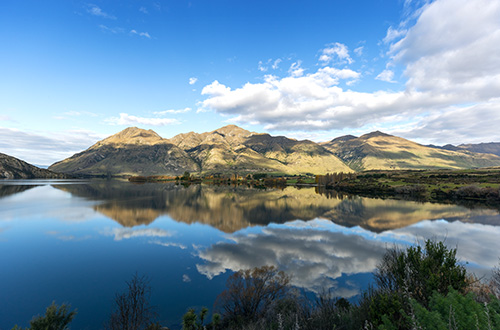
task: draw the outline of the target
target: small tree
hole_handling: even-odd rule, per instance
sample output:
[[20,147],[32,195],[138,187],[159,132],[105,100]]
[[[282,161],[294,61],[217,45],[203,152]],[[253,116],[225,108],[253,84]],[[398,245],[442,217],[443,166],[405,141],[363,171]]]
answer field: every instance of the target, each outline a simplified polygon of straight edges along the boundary
[[[77,313],[76,310],[69,312],[70,306],[65,304],[59,306],[52,302],[52,304],[47,308],[44,316],[38,316],[33,318],[30,322],[30,330],[64,330],[69,329],[69,324]],[[21,329],[16,326],[14,329]]]
[[[208,313],[208,309],[205,307],[203,307],[200,312],[199,316],[196,315],[194,309],[190,308],[187,313],[183,316],[182,330],[203,330],[205,327],[204,323],[206,316]],[[197,320],[198,318],[199,317],[199,321]]]
[[109,321],[106,327],[111,330],[140,330],[145,329],[154,322],[155,314],[149,301],[151,293],[151,289],[149,285],[149,280],[144,276],[140,276],[136,273],[128,283],[127,281],[128,290],[123,293],[116,294],[114,301],[115,305]]
[[264,266],[252,269],[240,270],[229,277],[226,284],[227,289],[221,293],[217,299],[216,304],[221,310],[225,321],[238,324],[247,323],[262,317],[273,302],[286,296],[289,290],[290,277],[282,271],[278,271],[276,267],[272,266]]

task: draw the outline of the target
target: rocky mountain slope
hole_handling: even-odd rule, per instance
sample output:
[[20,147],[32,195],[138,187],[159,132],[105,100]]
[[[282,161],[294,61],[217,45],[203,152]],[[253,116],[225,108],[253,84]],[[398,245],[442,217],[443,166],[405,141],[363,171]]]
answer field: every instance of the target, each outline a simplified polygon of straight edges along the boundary
[[311,173],[320,174],[335,171],[351,172],[352,170],[330,152],[316,143],[309,141],[299,141],[280,136],[274,137],[267,134],[261,134],[250,132],[234,125],[229,125],[211,132],[199,134],[193,132],[176,136],[169,140],[187,152],[200,166],[203,172],[210,173],[223,173],[228,171],[241,173],[256,172],[277,172],[290,174]]
[[452,169],[477,168],[481,167],[496,166],[500,165],[500,157],[494,155],[474,153],[466,150],[445,150],[422,145],[405,139],[387,134],[377,131],[357,137],[351,136],[340,137],[331,141],[320,144],[328,149],[353,169],[357,171],[365,170],[418,169],[437,169],[441,168]]
[[249,173],[318,174],[378,169],[433,169],[440,168],[457,169],[493,166],[500,166],[500,157],[494,155],[474,153],[466,150],[444,150],[421,145],[405,139],[380,132],[374,132],[358,137],[347,135],[322,144],[306,140],[299,141],[282,136],[274,136],[251,132],[234,125],[229,125],[210,132],[200,133],[193,132],[180,134],[170,139],[164,139],[153,131],[136,128],[128,128],[95,144],[88,149],[49,167],[50,170],[77,175],[104,176],[155,175],[180,175],[186,172],[202,174],[236,174],[245,175]]
[[241,174],[267,172],[293,174],[307,173],[322,174],[334,171],[352,172],[352,170],[333,154],[321,146],[311,141],[298,141],[284,137],[273,137],[267,134],[257,134],[233,125],[229,125],[213,131],[199,134],[192,132],[178,135],[170,139],[163,139],[151,130],[146,131],[138,128],[129,128],[97,143],[88,149],[69,158],[50,166],[49,170],[80,175],[110,175],[114,176],[141,175],[179,175],[186,171],[207,174],[221,174],[236,173]]
[[196,172],[200,169],[197,163],[190,158],[184,151],[173,144],[168,140],[162,138],[152,130],[145,130],[132,127],[126,129],[95,144],[88,149],[73,156],[50,166],[50,170],[63,173],[69,173],[79,175],[110,176],[144,175],[179,175],[185,171]]
[[0,179],[36,179],[59,178],[66,178],[66,175],[57,173],[44,169],[39,168],[21,160],[14,157],[10,156],[0,153]]

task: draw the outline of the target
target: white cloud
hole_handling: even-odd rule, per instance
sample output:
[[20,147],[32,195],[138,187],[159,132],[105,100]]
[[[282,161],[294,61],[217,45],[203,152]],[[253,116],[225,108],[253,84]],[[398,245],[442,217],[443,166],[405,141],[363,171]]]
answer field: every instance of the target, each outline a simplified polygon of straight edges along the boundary
[[116,17],[105,12],[99,7],[95,5],[91,4],[90,4],[88,5],[87,6],[87,12],[92,15],[108,19],[112,19],[115,20],[116,18]]
[[191,282],[191,281],[190,277],[186,274],[183,274],[182,278],[183,282]]
[[199,79],[195,77],[191,77],[190,79],[189,77],[189,83],[190,85],[194,85],[198,80]]
[[313,225],[299,221],[295,221],[304,225],[295,228],[294,224],[281,225],[277,228],[264,228],[261,233],[250,235],[243,235],[235,234],[230,236],[231,242],[221,242],[211,246],[207,249],[198,252],[198,256],[204,260],[204,264],[197,264],[197,270],[209,278],[216,276],[228,270],[234,271],[267,265],[273,265],[284,271],[291,276],[292,285],[310,290],[314,292],[319,292],[325,288],[333,288],[337,295],[345,297],[351,297],[359,293],[359,289],[356,285],[340,289],[336,280],[344,274],[368,273],[373,271],[386,250],[385,243],[370,240],[354,234],[347,234],[325,230],[320,227],[315,228],[314,223],[319,221],[312,221]]
[[334,43],[323,49],[319,59],[322,64],[326,65],[331,63],[338,64],[351,64],[354,62],[350,56],[347,46],[343,44],[336,42],[338,43]]
[[99,29],[100,27],[102,31],[107,32],[114,34],[124,33],[126,31],[122,28],[118,27],[109,27],[105,25],[101,24],[100,26],[99,24]]
[[106,232],[105,235],[110,236],[114,236],[114,241],[119,241],[123,239],[128,239],[138,237],[170,237],[174,234],[171,232],[163,229],[155,228],[136,229],[126,228],[113,228],[110,232]]
[[142,6],[139,8],[139,11],[145,14],[148,14],[148,12],[147,8],[146,8]]
[[293,77],[299,77],[303,76],[304,72],[304,70],[301,66],[302,63],[299,59],[299,61],[292,63],[289,69],[289,74]]
[[382,71],[379,75],[377,75],[375,79],[382,81],[393,83],[395,83],[394,79],[393,81],[394,73],[392,70],[385,69],[387,70]]
[[153,113],[157,115],[175,114],[185,113],[191,111],[192,109],[188,107],[187,108],[175,110],[173,109],[156,112]]
[[360,47],[354,49],[354,53],[358,56],[361,56],[363,54],[364,46],[360,46]]
[[136,35],[150,39],[151,39],[151,37],[148,32],[139,32],[134,29],[133,28],[130,32],[130,34]]
[[268,69],[268,67],[264,66],[262,61],[259,61],[258,66],[258,70],[262,72],[266,72]]
[[[256,122],[270,129],[286,131],[307,131],[370,127],[374,125],[397,126],[411,122],[416,131],[407,131],[407,136],[415,135],[421,128],[436,126],[437,122],[431,125],[431,121],[422,121],[423,117],[442,119],[441,125],[445,125],[444,117],[450,119],[465,112],[469,118],[474,117],[472,111],[480,109],[480,113],[493,113],[493,119],[497,118],[500,109],[498,100],[500,85],[500,2],[485,0],[437,0],[433,2],[419,1],[422,6],[408,15],[398,28],[389,28],[384,39],[389,45],[389,61],[385,70],[375,77],[379,80],[394,82],[394,72],[403,71],[404,85],[400,85],[400,90],[377,90],[365,92],[341,88],[339,81],[347,79],[332,70],[333,65],[352,63],[347,46],[339,43],[332,44],[321,51],[319,61],[329,70],[304,74],[305,70],[298,60],[290,69],[288,77],[264,76],[264,83],[248,83],[241,87],[233,89],[220,83],[208,85],[203,90],[207,98],[202,102],[203,107],[232,117],[235,122]],[[495,121],[477,117],[477,125],[458,119],[448,121],[448,129],[464,139],[480,135],[482,140],[491,140],[490,129],[480,130],[470,136],[471,127],[479,128],[481,122],[487,128]],[[361,73],[350,70],[352,78],[344,82],[352,89],[353,82],[361,77]],[[429,128],[427,137],[448,143],[438,131],[432,132]],[[209,93],[217,87],[218,95]],[[472,108],[463,111],[464,105]]]
[[176,124],[180,124],[179,120],[172,118],[147,118],[130,115],[126,113],[120,113],[120,118],[115,117],[109,118],[104,121],[112,125],[133,125],[140,124],[145,125],[160,126]]
[[395,29],[391,26],[390,26],[387,31],[387,33],[383,40],[384,43],[387,44],[392,42],[403,37],[407,32],[407,30],[405,29],[400,29],[402,30]]
[[183,250],[188,248],[184,245],[179,243],[169,242],[164,242],[157,240],[153,240],[155,241],[150,241],[151,244],[154,244],[166,247],[176,247],[181,249]]
[[71,130],[60,132],[51,132],[47,134],[36,132],[26,132],[13,129],[5,128],[0,127],[0,148],[1,152],[28,162],[32,164],[48,165],[66,158],[89,147],[104,137],[91,131],[79,130]]
[[283,60],[279,58],[275,60],[272,65],[272,69],[275,70],[279,68],[279,65],[282,61]]

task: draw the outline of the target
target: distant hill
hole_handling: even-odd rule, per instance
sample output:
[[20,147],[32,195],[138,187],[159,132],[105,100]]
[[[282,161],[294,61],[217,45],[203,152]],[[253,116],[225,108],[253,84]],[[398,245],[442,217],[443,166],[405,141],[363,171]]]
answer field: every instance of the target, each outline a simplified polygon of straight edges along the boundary
[[500,165],[500,157],[494,155],[474,153],[464,149],[450,150],[440,149],[435,147],[425,146],[402,138],[390,135],[382,132],[376,131],[357,138],[352,136],[341,137],[328,142],[322,143],[322,145],[333,153],[353,169],[357,171],[368,170],[413,169],[437,169],[441,168],[454,169],[474,168]]
[[63,174],[55,173],[51,171],[44,169],[39,168],[26,162],[11,156],[0,153],[0,179],[36,179],[59,178],[66,178],[67,176]]
[[199,166],[184,151],[173,144],[168,140],[162,138],[152,130],[147,130],[131,127],[96,143],[88,149],[52,165],[48,168],[53,171],[78,175],[107,176],[150,175],[163,175],[167,174],[178,175],[187,171],[194,172],[199,171]]
[[449,144],[443,146],[439,146],[429,145],[431,147],[448,150],[461,151],[467,151],[477,153],[491,154],[495,155],[500,156],[500,142],[489,142],[491,143],[468,144],[461,144],[456,146]]

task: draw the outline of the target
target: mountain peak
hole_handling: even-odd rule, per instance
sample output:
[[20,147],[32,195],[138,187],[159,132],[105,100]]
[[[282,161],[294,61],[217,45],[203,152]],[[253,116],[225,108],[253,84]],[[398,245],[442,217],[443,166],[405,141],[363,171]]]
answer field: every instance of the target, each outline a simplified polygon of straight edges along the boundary
[[364,139],[368,139],[376,137],[392,137],[392,135],[383,132],[376,130],[378,131],[376,131],[366,134],[363,135],[359,138]]
[[151,145],[159,143],[165,141],[157,133],[152,130],[147,130],[135,127],[129,127],[101,141],[98,145],[111,144],[115,145],[138,144]]
[[251,134],[251,132],[244,129],[238,126],[234,125],[231,124],[220,128],[213,131],[213,133],[217,133],[225,135],[234,136],[238,136],[236,135],[243,136],[247,136]]

